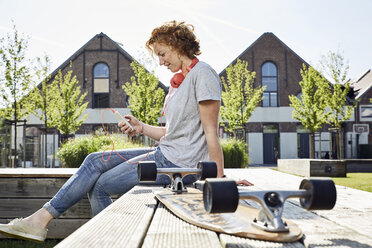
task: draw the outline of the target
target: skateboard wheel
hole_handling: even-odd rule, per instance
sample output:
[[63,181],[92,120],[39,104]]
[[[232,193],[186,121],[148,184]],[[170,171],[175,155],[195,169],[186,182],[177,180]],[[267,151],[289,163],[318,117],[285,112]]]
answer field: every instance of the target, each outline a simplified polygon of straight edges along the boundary
[[224,213],[235,212],[237,208],[239,201],[239,194],[237,186],[235,180],[221,179],[206,179],[203,189],[203,198],[205,210],[209,213]]
[[204,180],[207,178],[216,178],[217,176],[217,164],[214,162],[204,162],[202,161],[198,163],[198,168],[201,169],[200,178],[200,180]]
[[146,161],[140,161],[138,165],[138,171],[137,169],[138,175],[138,177],[140,181],[156,181],[157,175],[157,167],[155,163],[156,162]]
[[333,208],[336,202],[337,195],[335,186],[333,181],[329,179],[303,179],[300,185],[300,189],[305,189],[310,193],[309,196],[300,198],[300,203],[302,207],[308,210],[328,210]]

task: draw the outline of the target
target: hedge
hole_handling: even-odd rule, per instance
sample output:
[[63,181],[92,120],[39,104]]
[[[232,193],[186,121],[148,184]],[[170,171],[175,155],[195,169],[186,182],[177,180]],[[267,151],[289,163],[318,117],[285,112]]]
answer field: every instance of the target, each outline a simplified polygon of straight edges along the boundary
[[[106,136],[86,136],[72,139],[62,145],[58,152],[58,156],[64,167],[73,168],[78,168],[84,160],[87,155],[94,152],[108,150],[112,149],[112,144],[110,139]],[[127,142],[124,141],[124,136],[121,134],[115,134],[111,136],[115,146],[115,150],[130,148],[140,147],[140,145]]]
[[237,140],[230,138],[226,139],[221,139],[220,143],[223,151],[224,159],[224,167],[227,168],[244,168],[248,167],[248,162],[249,160],[248,155],[246,151],[246,143],[243,141]]
[[[86,136],[71,139],[67,142],[59,149],[58,156],[64,167],[73,168],[78,168],[82,163],[87,155],[94,152],[108,150],[113,146],[110,140],[107,136]],[[221,139],[221,145],[224,157],[224,168],[245,168],[248,164],[248,156],[246,152],[246,145],[243,141],[239,141],[230,138],[228,139]],[[115,144],[115,150],[130,148],[141,147],[141,145],[124,141],[123,135],[119,134],[110,136]]]

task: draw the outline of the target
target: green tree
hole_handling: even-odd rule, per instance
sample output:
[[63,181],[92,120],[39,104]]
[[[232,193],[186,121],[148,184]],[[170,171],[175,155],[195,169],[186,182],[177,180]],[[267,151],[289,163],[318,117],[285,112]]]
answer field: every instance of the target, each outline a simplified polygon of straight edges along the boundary
[[36,87],[30,92],[29,97],[30,101],[28,101],[29,109],[31,109],[33,114],[37,117],[44,123],[45,132],[44,139],[45,148],[44,156],[45,154],[44,160],[41,164],[46,165],[47,161],[47,137],[48,129],[55,126],[55,120],[53,120],[53,113],[56,108],[58,103],[57,101],[59,92],[57,89],[56,83],[48,83],[50,80],[50,59],[46,54],[43,59],[37,58],[38,65],[35,69],[38,82],[41,82],[40,87]]
[[[221,106],[221,120],[220,125],[226,127],[229,132],[233,132],[238,128],[243,128],[243,137],[245,137],[245,130],[244,126],[249,120],[258,103],[262,100],[265,87],[258,87],[254,88],[253,85],[255,76],[255,72],[250,72],[248,69],[248,61],[238,60],[234,65],[230,65],[226,70],[227,78],[221,77],[222,82],[224,89],[222,93],[222,98],[223,106]],[[227,121],[227,125],[223,123]]]
[[59,130],[62,135],[62,144],[68,136],[75,133],[79,128],[87,117],[87,115],[81,116],[83,112],[86,108],[89,102],[84,102],[85,97],[87,93],[81,94],[80,86],[78,86],[78,81],[75,76],[72,76],[73,71],[69,70],[64,75],[60,69],[58,73],[55,77],[53,82],[56,86],[57,92],[60,93],[56,95],[56,99],[53,100],[59,104],[56,104],[52,115],[53,125]]
[[338,52],[334,52],[330,51],[327,55],[323,55],[320,63],[323,73],[325,73],[330,77],[333,84],[330,89],[330,93],[328,101],[328,105],[330,109],[330,112],[328,116],[327,121],[337,132],[336,138],[337,146],[337,158],[344,158],[343,145],[343,140],[340,138],[343,137],[342,123],[349,119],[352,115],[353,110],[355,107],[355,103],[349,105],[347,100],[347,96],[350,90],[350,84],[347,80],[347,75],[349,67],[348,62],[345,62],[343,55]]
[[1,114],[4,117],[11,120],[15,127],[14,131],[15,163],[16,165],[18,160],[17,155],[17,123],[29,113],[22,108],[22,101],[27,101],[24,97],[27,93],[30,87],[31,82],[31,75],[29,67],[31,62],[27,59],[25,55],[28,45],[29,38],[19,33],[13,21],[13,33],[8,33],[6,38],[1,38],[0,41],[0,90],[1,104],[0,108],[2,109]]
[[131,66],[134,72],[134,76],[131,77],[131,82],[126,82],[122,87],[124,91],[125,91],[129,98],[129,106],[131,110],[131,114],[146,124],[153,125],[158,123],[158,117],[163,105],[164,96],[164,92],[159,86],[159,80],[151,73],[147,72],[144,66],[135,61],[131,62]]
[[294,109],[292,114],[293,118],[301,122],[303,126],[310,131],[310,158],[315,158],[315,145],[314,136],[315,132],[323,126],[327,122],[328,112],[326,111],[329,95],[329,85],[327,80],[312,67],[307,68],[303,64],[303,68],[300,72],[303,80],[298,83],[301,87],[301,99],[294,95],[289,95],[290,105]]

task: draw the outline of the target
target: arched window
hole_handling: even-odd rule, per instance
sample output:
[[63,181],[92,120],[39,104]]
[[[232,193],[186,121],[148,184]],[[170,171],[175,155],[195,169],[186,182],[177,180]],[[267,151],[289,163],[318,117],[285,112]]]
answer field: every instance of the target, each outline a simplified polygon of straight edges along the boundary
[[278,81],[277,68],[275,64],[271,62],[265,62],[262,66],[261,70],[262,74],[262,86],[266,86],[266,88],[263,94],[263,107],[277,107],[278,105]]
[[99,63],[94,66],[93,71],[93,108],[105,108],[109,107],[109,67],[104,63]]

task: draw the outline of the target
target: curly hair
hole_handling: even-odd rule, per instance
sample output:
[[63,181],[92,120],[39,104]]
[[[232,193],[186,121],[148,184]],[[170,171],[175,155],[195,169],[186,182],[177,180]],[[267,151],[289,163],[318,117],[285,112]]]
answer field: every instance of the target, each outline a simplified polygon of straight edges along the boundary
[[155,43],[159,43],[167,45],[171,47],[176,50],[179,54],[184,55],[192,59],[195,55],[199,55],[201,54],[199,42],[194,33],[194,26],[190,24],[186,24],[185,22],[178,22],[174,20],[173,21],[167,22],[161,26],[156,28],[152,31],[150,39],[146,42],[146,46],[149,51],[153,55],[154,51],[152,45]]

